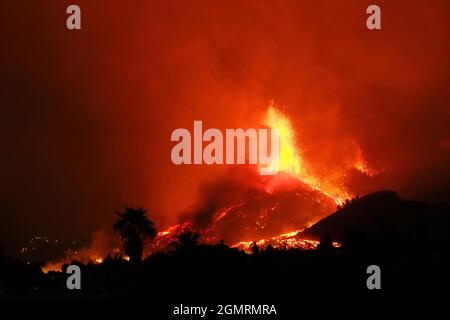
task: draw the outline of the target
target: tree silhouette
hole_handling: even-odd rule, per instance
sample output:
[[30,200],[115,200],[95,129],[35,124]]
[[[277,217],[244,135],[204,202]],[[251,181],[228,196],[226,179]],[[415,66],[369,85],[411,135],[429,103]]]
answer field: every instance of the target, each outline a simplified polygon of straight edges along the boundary
[[251,250],[253,255],[258,255],[259,253],[259,248],[256,242],[254,241],[252,245]]
[[153,222],[147,218],[145,209],[139,208],[131,208],[125,207],[123,212],[116,213],[119,217],[113,226],[114,231],[118,233],[124,241],[123,247],[126,253],[130,258],[130,262],[136,263],[141,261],[143,250],[143,238],[154,238],[156,235],[156,230]]
[[320,242],[317,248],[318,251],[323,253],[327,253],[327,254],[332,252],[334,250],[332,240],[328,233],[325,233],[320,240]]
[[198,245],[198,241],[201,235],[197,232],[190,231],[186,231],[176,236],[178,241],[174,244],[179,248],[192,248]]

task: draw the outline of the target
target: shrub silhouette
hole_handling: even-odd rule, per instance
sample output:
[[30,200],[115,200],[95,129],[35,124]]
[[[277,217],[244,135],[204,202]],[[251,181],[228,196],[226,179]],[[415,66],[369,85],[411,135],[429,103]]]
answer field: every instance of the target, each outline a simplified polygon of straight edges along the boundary
[[147,218],[145,210],[141,208],[131,208],[125,207],[124,212],[117,212],[118,219],[113,226],[114,231],[118,233],[124,241],[123,247],[126,253],[130,258],[131,263],[141,262],[143,250],[143,238],[149,237],[153,239],[156,235],[156,230],[153,222]]

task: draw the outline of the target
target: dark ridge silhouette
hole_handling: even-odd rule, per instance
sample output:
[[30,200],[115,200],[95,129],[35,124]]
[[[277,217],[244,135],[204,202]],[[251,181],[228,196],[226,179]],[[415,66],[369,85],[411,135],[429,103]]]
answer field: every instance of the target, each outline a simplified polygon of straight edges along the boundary
[[450,242],[449,234],[450,226],[450,208],[448,204],[431,204],[424,202],[403,200],[393,191],[380,191],[366,196],[348,201],[335,212],[304,231],[303,235],[310,238],[319,239],[326,233],[334,240],[344,243],[354,237],[363,237],[374,245],[390,247],[420,242],[424,245],[436,247],[448,246]]

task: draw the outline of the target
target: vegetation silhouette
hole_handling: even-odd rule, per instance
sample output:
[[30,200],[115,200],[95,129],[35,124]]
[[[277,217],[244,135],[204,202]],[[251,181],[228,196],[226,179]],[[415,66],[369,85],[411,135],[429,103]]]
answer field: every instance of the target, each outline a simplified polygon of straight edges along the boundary
[[200,233],[195,231],[185,231],[177,235],[177,240],[172,243],[177,249],[181,249],[192,248],[198,245],[199,243]]
[[[303,237],[309,236],[321,239],[318,250],[284,249],[254,244],[250,254],[228,246],[223,240],[216,244],[205,245],[199,242],[199,233],[192,229],[177,236],[173,250],[152,253],[140,263],[129,263],[118,255],[106,257],[101,264],[71,262],[80,266],[82,273],[82,290],[67,290],[65,266],[61,272],[50,272],[45,274],[39,269],[39,265],[22,263],[0,255],[0,293],[10,298],[40,299],[45,298],[70,299],[149,299],[155,301],[221,301],[253,299],[260,301],[306,300],[343,299],[443,298],[448,296],[450,259],[449,248],[450,241],[449,206],[402,200],[394,192],[380,192],[349,201],[346,205],[304,232]],[[124,248],[134,261],[139,261],[142,253],[142,240],[144,236],[154,236],[155,228],[142,209],[126,209],[114,225],[114,230],[123,234]],[[367,290],[367,267],[374,264],[381,267],[382,290]],[[133,247],[136,234],[140,235],[138,248]],[[342,247],[333,247],[333,241],[341,241]]]
[[116,221],[113,226],[114,231],[118,233],[124,241],[123,247],[125,252],[130,258],[130,263],[138,263],[142,261],[143,245],[143,238],[154,238],[156,235],[156,230],[153,222],[147,218],[145,209],[139,208],[133,208],[125,207],[123,212],[116,213],[119,218]]

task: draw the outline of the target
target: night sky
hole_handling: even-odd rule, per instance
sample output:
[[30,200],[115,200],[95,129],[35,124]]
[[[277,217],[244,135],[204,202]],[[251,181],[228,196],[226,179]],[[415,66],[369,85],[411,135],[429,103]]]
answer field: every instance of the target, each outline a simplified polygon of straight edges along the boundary
[[[331,177],[336,170],[345,166],[357,147],[380,173],[371,179],[349,170],[345,186],[354,193],[363,194],[384,189],[394,189],[404,198],[432,201],[449,201],[450,179],[450,71],[450,1],[376,1],[382,10],[382,31],[368,31],[365,24],[368,1],[243,1],[21,1],[3,0],[0,4],[0,143],[1,147],[0,168],[0,244],[16,245],[36,234],[68,239],[86,239],[95,229],[112,224],[115,212],[125,205],[145,207],[159,228],[175,222],[201,197],[199,191],[204,183],[227,174],[228,167],[220,166],[174,166],[170,158],[172,130],[183,127],[191,129],[194,120],[203,120],[204,127],[231,128],[255,126],[272,98],[291,115],[304,156],[321,175]],[[66,29],[66,6],[77,3],[82,9],[82,30],[73,32]]]

